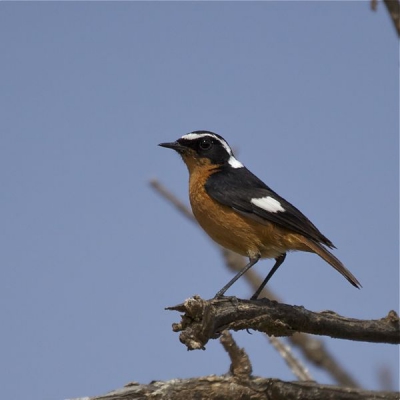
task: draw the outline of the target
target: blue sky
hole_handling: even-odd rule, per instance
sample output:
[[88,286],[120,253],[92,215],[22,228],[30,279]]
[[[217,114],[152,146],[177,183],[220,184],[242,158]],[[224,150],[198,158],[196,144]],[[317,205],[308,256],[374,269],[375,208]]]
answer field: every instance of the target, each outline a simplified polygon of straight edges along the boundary
[[[187,171],[177,155],[156,146],[159,142],[172,141],[192,130],[205,129],[221,133],[237,152],[237,158],[281,195],[301,209],[338,248],[335,253],[362,283],[364,289],[358,291],[316,255],[291,253],[269,285],[288,304],[302,305],[316,311],[329,309],[354,318],[380,318],[399,306],[398,161],[398,41],[383,3],[372,13],[367,2],[192,2],[2,3],[0,7],[0,114],[1,243],[0,262],[0,316],[2,323],[0,347],[0,372],[4,399],[61,399],[104,393],[134,380],[141,382],[226,373],[230,362],[217,340],[209,343],[206,351],[187,352],[170,328],[180,315],[163,310],[196,293],[209,299],[233,276],[224,266],[217,249],[197,227],[187,222],[149,188],[148,180],[156,177],[187,203]],[[389,367],[398,388],[398,350],[395,346],[355,343],[324,338],[325,344],[365,388],[379,389],[378,370]],[[291,380],[295,379],[261,334],[236,333],[238,344],[248,350],[256,375]],[[242,278],[227,294],[248,298],[252,292]],[[264,277],[273,262],[265,259],[254,268]],[[311,367],[311,372],[319,382],[332,383],[326,374]]]

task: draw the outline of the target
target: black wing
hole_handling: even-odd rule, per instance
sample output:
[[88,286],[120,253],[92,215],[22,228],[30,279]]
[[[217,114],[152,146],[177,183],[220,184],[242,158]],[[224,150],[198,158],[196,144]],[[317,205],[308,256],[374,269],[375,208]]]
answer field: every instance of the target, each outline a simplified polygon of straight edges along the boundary
[[[321,243],[331,248],[335,247],[330,240],[325,237],[315,226],[310,220],[295,207],[276,193],[246,168],[245,167],[234,169],[226,167],[221,167],[221,169],[210,176],[207,181],[205,187],[208,194],[215,200],[234,209],[244,215],[260,221],[268,221],[300,234],[316,242]],[[268,196],[279,202],[284,211],[271,212],[252,203],[251,199],[258,199],[268,197]]]

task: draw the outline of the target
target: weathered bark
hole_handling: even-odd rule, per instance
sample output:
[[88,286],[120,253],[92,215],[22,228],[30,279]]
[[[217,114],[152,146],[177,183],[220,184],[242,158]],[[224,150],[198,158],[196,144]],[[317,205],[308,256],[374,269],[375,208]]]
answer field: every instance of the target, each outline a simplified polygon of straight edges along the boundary
[[325,385],[321,385],[313,382],[287,382],[276,379],[267,379],[256,377],[252,377],[246,380],[241,380],[232,375],[218,376],[211,375],[203,377],[190,379],[176,379],[164,382],[154,381],[147,385],[143,385],[133,382],[122,388],[104,395],[88,398],[81,398],[87,400],[142,400],[146,399],[159,400],[200,400],[204,399],[213,400],[319,400],[398,400],[400,393],[392,392],[379,392]]
[[173,325],[173,331],[181,332],[180,337],[181,342],[186,345],[189,350],[198,349],[203,349],[209,339],[217,338],[224,329],[237,331],[247,329],[252,329],[276,336],[290,336],[297,332],[301,332],[329,336],[334,338],[368,342],[396,344],[400,343],[400,328],[399,317],[393,310],[385,317],[378,320],[360,320],[341,316],[331,311],[313,312],[307,310],[303,307],[283,304],[268,299],[264,299],[252,301],[239,299],[235,297],[225,297],[220,299],[204,300],[197,296],[188,299],[182,304],[166,309],[184,312],[181,322]]

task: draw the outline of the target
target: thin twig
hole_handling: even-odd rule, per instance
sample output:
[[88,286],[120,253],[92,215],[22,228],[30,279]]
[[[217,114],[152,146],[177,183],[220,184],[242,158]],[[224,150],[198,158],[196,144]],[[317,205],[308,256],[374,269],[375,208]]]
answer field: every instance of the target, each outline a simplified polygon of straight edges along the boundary
[[[399,0],[383,0],[396,31],[398,36],[400,37],[400,4]],[[376,11],[377,10],[378,2],[377,0],[371,0],[370,3],[370,7],[372,11]]]
[[187,218],[193,222],[195,222],[195,219],[192,213],[188,207],[184,204],[173,194],[166,188],[156,179],[152,179],[149,183],[160,195],[166,199],[180,212]]
[[400,2],[397,0],[384,0],[384,4],[385,4],[390,16],[397,33],[397,34],[400,38]]
[[230,373],[235,377],[240,380],[249,380],[251,376],[252,372],[252,368],[250,360],[248,355],[244,349],[238,347],[233,337],[229,331],[226,330],[221,333],[220,341],[224,348],[228,354],[231,360]]
[[270,342],[275,348],[279,353],[295,376],[302,381],[314,381],[311,375],[307,369],[294,355],[290,347],[286,345],[278,338],[274,336],[268,337]]

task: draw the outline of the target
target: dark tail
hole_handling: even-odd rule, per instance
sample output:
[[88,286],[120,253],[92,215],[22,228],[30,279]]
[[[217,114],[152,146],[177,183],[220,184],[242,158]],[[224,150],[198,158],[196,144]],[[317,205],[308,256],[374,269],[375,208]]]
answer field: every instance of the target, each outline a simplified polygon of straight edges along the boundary
[[343,265],[339,259],[338,259],[324,247],[320,244],[304,237],[299,234],[297,238],[313,252],[317,254],[334,268],[346,278],[351,284],[357,288],[361,288],[362,286],[352,273]]

